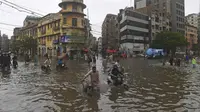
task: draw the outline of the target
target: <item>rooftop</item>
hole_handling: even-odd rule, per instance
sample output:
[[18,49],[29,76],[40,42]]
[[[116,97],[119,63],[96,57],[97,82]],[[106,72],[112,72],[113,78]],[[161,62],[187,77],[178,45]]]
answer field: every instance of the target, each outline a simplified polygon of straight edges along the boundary
[[28,16],[24,19],[27,20],[39,20],[40,18],[41,17],[32,16]]

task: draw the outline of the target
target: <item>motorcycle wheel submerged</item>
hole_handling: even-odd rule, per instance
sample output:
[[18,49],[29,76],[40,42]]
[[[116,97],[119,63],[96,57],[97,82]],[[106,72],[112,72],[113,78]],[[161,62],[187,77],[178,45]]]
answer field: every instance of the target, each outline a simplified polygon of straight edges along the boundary
[[50,67],[47,67],[43,65],[42,67],[41,65],[41,70],[45,72],[47,72],[51,71]]
[[113,81],[110,75],[107,80],[108,85],[113,84],[111,85],[118,86],[123,86],[124,88],[124,89],[128,90],[129,88],[130,87],[126,84],[124,82],[123,78],[117,78],[116,81]]
[[61,64],[63,65],[57,65],[56,68],[57,70],[62,69],[63,70],[67,68],[65,64]]

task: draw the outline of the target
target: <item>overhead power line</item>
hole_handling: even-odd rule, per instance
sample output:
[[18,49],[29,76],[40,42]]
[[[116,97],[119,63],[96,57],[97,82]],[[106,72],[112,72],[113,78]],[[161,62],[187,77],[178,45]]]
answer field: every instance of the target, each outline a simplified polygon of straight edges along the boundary
[[9,31],[13,31],[14,30],[10,29],[0,27],[0,29]]
[[20,25],[9,24],[7,23],[0,22],[0,24],[10,26],[16,27],[20,27]]
[[11,2],[10,2],[6,0],[2,0],[4,1],[0,1],[0,4],[3,4],[15,9],[19,11],[19,12],[23,12],[28,13],[34,15],[41,16],[45,16],[41,14],[36,12],[23,7]]
[[41,14],[34,11],[32,11],[28,9],[18,5],[14,3],[10,2],[6,0],[2,0],[4,1],[11,4],[20,8],[34,13],[41,16],[45,16]]
[[34,14],[32,13],[27,11],[21,10],[20,9],[16,7],[11,5],[1,1],[0,2],[1,3],[14,9],[15,9],[20,12],[26,12],[24,13]]

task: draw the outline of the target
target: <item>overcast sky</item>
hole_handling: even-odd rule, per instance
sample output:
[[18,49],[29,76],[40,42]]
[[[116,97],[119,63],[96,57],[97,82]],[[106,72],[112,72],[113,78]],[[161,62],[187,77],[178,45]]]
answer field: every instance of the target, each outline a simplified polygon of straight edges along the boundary
[[[119,10],[119,9],[123,8],[127,6],[134,5],[134,0],[131,1],[133,1],[131,4],[130,0],[84,0],[85,4],[86,4],[89,11],[89,18],[91,21],[92,27],[95,32],[93,32],[95,36],[99,37],[100,35],[101,37],[101,25],[106,15],[106,14],[110,13],[117,14]],[[61,2],[61,0],[7,0],[19,5],[30,9],[37,12],[44,14],[44,15],[48,13],[57,12],[61,9],[60,8],[58,5],[59,2]],[[18,12],[17,10],[11,8],[4,5],[0,5],[0,22],[17,25],[23,25],[23,21],[27,14],[25,13]],[[199,9],[200,0],[185,0],[186,11],[186,15],[192,13],[196,13],[200,10]],[[13,32],[12,29],[15,27],[2,25],[0,23],[0,28],[1,32],[9,35],[10,36],[11,36]],[[87,8],[85,11],[86,15],[87,13]]]

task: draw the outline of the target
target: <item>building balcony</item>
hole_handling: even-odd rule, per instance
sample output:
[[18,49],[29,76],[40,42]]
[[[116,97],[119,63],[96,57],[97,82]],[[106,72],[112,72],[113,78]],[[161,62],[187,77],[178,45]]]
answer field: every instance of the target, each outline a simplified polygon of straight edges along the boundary
[[85,27],[83,26],[75,26],[63,25],[62,28],[73,29],[85,29]]
[[46,34],[46,30],[44,30],[42,31],[41,32],[42,35]]
[[59,27],[55,27],[54,26],[53,31],[59,31],[61,29]]
[[85,16],[87,15],[82,12],[83,11],[75,10],[62,10],[59,12],[66,14],[77,14]]

